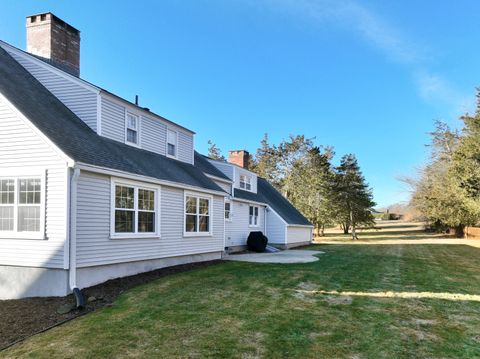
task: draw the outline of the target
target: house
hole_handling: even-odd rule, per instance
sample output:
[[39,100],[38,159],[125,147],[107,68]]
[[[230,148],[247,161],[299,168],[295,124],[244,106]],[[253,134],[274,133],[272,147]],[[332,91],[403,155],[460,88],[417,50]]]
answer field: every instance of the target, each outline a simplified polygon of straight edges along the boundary
[[251,231],[262,231],[267,237],[271,245],[283,249],[306,245],[311,243],[313,227],[309,221],[282,195],[266,180],[258,176],[253,172],[248,170],[249,154],[246,150],[229,151],[228,161],[219,161],[208,159],[211,164],[231,181],[231,188],[222,187],[229,195],[225,203],[226,225],[225,243],[227,251],[233,251],[245,248],[247,238]]
[[300,229],[311,228],[306,220],[298,220],[299,213],[264,180],[245,169],[235,165],[208,160],[194,151],[194,132],[186,128],[80,78],[80,32],[51,13],[27,16],[27,53],[0,40],[0,299],[40,296],[63,296],[73,291],[116,278],[177,264],[220,259],[226,247],[244,245],[246,237],[252,229],[264,231],[281,244],[287,244]]

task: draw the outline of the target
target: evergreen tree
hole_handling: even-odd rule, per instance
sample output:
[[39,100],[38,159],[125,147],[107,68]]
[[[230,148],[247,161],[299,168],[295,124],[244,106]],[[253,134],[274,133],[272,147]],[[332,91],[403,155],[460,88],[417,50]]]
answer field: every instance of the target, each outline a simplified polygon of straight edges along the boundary
[[275,186],[278,185],[278,179],[279,175],[278,170],[279,155],[276,145],[271,146],[268,139],[268,135],[269,134],[265,133],[263,138],[260,143],[260,147],[257,149],[254,160],[252,157],[249,164],[249,168],[260,176],[266,179]]
[[226,160],[224,156],[222,155],[222,151],[216,145],[216,144],[212,142],[214,141],[208,140],[208,146],[209,144],[208,153],[208,157],[215,160],[220,160],[224,161]]
[[356,229],[357,225],[374,225],[374,219],[371,213],[372,208],[375,204],[371,190],[366,182],[354,155],[349,154],[342,157],[340,164],[336,169],[332,187],[333,191],[333,202],[335,215],[337,222],[341,224],[344,230],[344,233],[348,233],[350,226],[352,230],[352,239],[357,240]]
[[323,235],[324,227],[334,224],[334,220],[333,213],[331,209],[331,183],[333,174],[330,162],[333,153],[331,147],[323,150],[319,147],[315,147],[306,153],[305,157],[296,161],[293,166],[292,171],[285,181],[289,183],[289,199],[305,216],[314,226],[316,234]]
[[463,236],[464,230],[466,226],[477,224],[480,220],[480,104],[477,102],[477,110],[474,116],[466,115],[462,117],[464,127],[461,133],[450,129],[447,125],[437,122],[435,131],[431,133],[431,143],[432,153],[430,162],[422,171],[418,180],[410,179],[406,181],[413,187],[413,192],[411,203],[432,223],[439,229],[443,229],[453,227],[458,236]]

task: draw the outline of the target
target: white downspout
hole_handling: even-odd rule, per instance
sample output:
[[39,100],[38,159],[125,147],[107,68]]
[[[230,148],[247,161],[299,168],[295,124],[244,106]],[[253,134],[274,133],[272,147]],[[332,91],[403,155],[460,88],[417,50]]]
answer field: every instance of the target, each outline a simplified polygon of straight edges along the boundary
[[76,275],[76,244],[77,222],[77,188],[78,180],[80,173],[80,169],[73,167],[73,173],[71,177],[70,192],[70,230],[69,263],[69,286],[72,291],[77,288]]
[[223,215],[223,241],[222,258],[224,254],[225,256],[226,240],[226,227],[225,210],[225,205],[227,200],[225,196],[224,198]]
[[266,237],[268,238],[267,225],[268,209],[268,208],[266,205],[264,212],[264,232]]

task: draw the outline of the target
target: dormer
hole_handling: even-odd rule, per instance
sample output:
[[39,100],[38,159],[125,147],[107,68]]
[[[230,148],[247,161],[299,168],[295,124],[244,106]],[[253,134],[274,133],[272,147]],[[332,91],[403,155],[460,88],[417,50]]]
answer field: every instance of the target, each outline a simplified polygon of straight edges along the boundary
[[257,175],[253,172],[248,170],[248,165],[250,156],[247,150],[235,150],[233,151],[229,151],[229,157],[227,162],[208,159],[212,164],[229,178],[233,181],[233,188],[257,194]]
[[234,188],[250,192],[257,193],[257,175],[254,173],[244,168],[242,168],[236,165],[233,165],[233,182]]
[[249,152],[245,150],[230,150],[229,153],[228,162],[234,166],[233,177],[234,184],[234,188],[238,188],[242,190],[257,193],[257,176],[252,172],[248,170],[249,163],[250,157]]
[[27,53],[1,41],[0,46],[4,49],[53,94],[94,131],[99,135],[107,138],[191,164],[194,164],[194,132],[152,112],[147,108],[139,106],[138,101],[131,102],[79,78],[80,70],[80,32],[72,26],[50,13],[43,13],[27,17]]
[[105,91],[101,91],[99,100],[100,102],[100,125],[97,131],[98,134],[129,145],[164,155],[170,158],[193,164],[194,144],[194,132],[162,117],[139,105],[128,101]]

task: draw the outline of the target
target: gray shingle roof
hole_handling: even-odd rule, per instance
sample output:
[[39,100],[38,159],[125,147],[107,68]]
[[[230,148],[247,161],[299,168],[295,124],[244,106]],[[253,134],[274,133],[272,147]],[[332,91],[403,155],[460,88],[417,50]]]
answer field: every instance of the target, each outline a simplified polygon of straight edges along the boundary
[[258,177],[257,188],[257,194],[251,192],[238,189],[234,189],[234,197],[250,201],[253,201],[267,204],[285,220],[290,225],[312,225],[298,210],[265,179]]
[[231,181],[225,174],[209,162],[208,157],[205,156],[195,151],[194,162],[195,166],[204,172],[210,175],[223,179],[230,181]]
[[201,170],[192,165],[151,152],[137,148],[99,136],[52,94],[23,67],[0,46],[0,92],[47,137],[67,155],[74,160],[83,163],[163,180],[216,191],[224,191],[203,174]]

